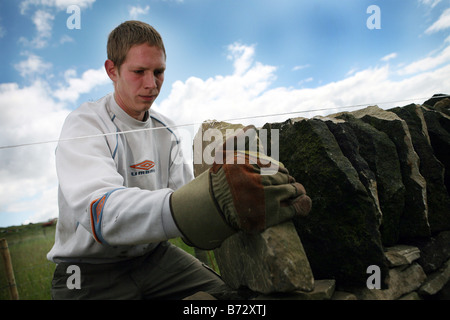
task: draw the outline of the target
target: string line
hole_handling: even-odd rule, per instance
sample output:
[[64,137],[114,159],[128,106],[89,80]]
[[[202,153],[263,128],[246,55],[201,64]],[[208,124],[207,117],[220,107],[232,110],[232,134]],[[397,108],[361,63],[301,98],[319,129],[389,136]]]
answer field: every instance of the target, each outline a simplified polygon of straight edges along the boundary
[[[126,134],[147,131],[162,129],[173,129],[198,125],[210,122],[216,122],[219,120],[205,120],[207,121],[186,124],[149,128],[137,129],[119,132],[115,132],[98,134],[67,138],[25,143],[20,144],[0,146],[0,150],[45,144],[76,140],[93,138],[110,136],[120,134]],[[429,97],[425,98],[415,98],[383,102],[364,104],[359,104],[347,106],[304,110],[269,114],[234,118],[222,120],[220,121],[227,122],[236,121],[269,117],[282,116],[305,113],[332,110],[337,110],[353,108],[360,108],[365,106],[385,104],[419,100],[430,99]],[[431,98],[437,98],[448,97],[448,95],[436,95]]]

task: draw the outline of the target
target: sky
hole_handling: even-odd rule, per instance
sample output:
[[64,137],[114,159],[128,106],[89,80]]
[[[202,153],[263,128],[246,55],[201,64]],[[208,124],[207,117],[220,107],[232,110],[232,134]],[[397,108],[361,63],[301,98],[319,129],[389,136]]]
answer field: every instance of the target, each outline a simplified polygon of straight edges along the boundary
[[200,123],[212,119],[261,126],[265,123],[284,121],[292,117],[311,117],[376,105],[384,109],[415,103],[421,104],[435,93],[450,93],[450,0],[295,0],[131,0],[0,0],[0,141],[0,227],[45,221],[58,216],[57,197],[57,177],[55,169],[54,154],[61,128],[66,116],[84,102],[97,100],[114,89],[104,70],[107,36],[114,27],[127,20],[142,20],[154,26],[162,35],[167,53],[167,67],[163,89],[152,108],[169,117],[184,130],[185,143],[189,146]]

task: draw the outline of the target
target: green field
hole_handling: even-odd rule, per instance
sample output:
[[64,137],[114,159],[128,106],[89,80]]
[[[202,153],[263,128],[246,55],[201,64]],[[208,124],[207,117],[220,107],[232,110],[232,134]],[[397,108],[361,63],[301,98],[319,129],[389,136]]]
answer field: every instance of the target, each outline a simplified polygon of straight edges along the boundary
[[[47,300],[51,299],[50,290],[55,264],[47,260],[46,255],[53,245],[55,233],[55,225],[43,228],[42,224],[29,224],[31,225],[4,228],[0,228],[0,238],[4,238],[7,240],[13,267],[18,292],[20,300]],[[8,283],[6,277],[4,262],[0,255],[0,300],[9,300],[10,296]],[[181,239],[175,239],[170,241],[191,254],[194,254],[194,249],[185,245]]]

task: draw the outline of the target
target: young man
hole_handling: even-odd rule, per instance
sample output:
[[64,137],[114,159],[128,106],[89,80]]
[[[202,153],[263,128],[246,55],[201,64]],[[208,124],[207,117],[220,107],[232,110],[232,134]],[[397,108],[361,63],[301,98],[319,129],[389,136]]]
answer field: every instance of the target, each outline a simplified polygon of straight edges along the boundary
[[[151,108],[161,89],[166,65],[166,53],[162,39],[154,28],[143,22],[127,21],[112,31],[108,40],[105,68],[114,85],[114,92],[95,102],[85,103],[67,117],[56,152],[56,165],[59,182],[59,217],[54,246],[48,254],[48,259],[57,263],[52,284],[52,299],[182,299],[202,290],[218,298],[229,298],[231,291],[219,277],[195,258],[169,243],[169,239],[181,237],[188,243],[203,249],[212,249],[220,246],[221,242],[236,231],[259,232],[268,227],[309,211],[310,201],[301,185],[293,181],[281,164],[279,172],[269,177],[261,176],[259,165],[250,164],[248,154],[223,151],[223,159],[246,158],[246,165],[215,163],[212,169],[194,180],[186,161],[179,160],[183,156],[171,121]],[[79,268],[80,282],[78,287],[68,286],[72,266]]]

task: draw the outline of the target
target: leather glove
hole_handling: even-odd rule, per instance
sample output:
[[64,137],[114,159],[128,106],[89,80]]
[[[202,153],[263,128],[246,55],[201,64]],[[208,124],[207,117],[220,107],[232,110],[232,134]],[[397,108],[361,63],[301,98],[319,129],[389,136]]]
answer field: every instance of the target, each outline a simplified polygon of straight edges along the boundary
[[[215,161],[211,168],[186,185],[172,193],[170,201],[173,218],[184,237],[185,242],[198,248],[208,250],[216,248],[228,237],[240,230],[249,233],[259,233],[269,227],[292,219],[297,216],[306,216],[311,208],[311,200],[306,194],[305,188],[292,177],[282,163],[260,153],[247,150],[236,150],[236,143],[230,143],[233,138],[235,142],[238,137],[234,136],[226,141],[222,148],[215,154]],[[261,170],[275,164],[279,168],[272,174],[261,174]],[[246,127],[244,132],[253,127]]]

